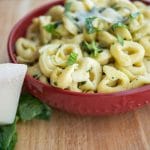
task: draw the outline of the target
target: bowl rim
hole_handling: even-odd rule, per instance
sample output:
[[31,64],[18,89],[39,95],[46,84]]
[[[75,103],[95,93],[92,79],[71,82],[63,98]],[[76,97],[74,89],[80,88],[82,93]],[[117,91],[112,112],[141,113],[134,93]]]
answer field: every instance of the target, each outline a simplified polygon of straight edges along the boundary
[[[37,80],[31,76],[27,74],[26,75],[25,79],[30,79],[32,81],[37,82],[37,83],[50,89],[61,93],[63,94],[79,96],[91,96],[89,97],[98,96],[121,96],[133,94],[145,91],[150,90],[150,85],[145,85],[141,87],[136,88],[123,91],[116,92],[112,93],[84,93],[72,91],[66,90],[56,87],[52,86],[51,84],[47,85],[47,84],[40,82],[42,81]],[[14,46],[13,39],[18,29],[23,23],[24,22],[31,16],[35,13],[38,12],[46,7],[50,5],[54,5],[63,4],[64,2],[64,0],[55,0],[42,5],[30,11],[17,22],[12,28],[10,33],[8,37],[7,46],[7,51],[9,58],[12,63],[18,63],[15,58],[14,51],[13,53]],[[147,6],[148,4],[149,6],[150,2],[146,2]]]

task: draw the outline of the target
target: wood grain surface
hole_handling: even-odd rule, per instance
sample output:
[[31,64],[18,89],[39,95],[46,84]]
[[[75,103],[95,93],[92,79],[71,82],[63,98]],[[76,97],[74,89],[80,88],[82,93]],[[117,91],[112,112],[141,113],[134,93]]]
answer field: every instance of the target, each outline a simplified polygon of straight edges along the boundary
[[[19,134],[18,139],[18,143],[15,150],[150,150],[150,107],[148,105],[136,111],[120,115],[108,117],[83,117],[71,115],[54,110],[51,121],[47,122],[41,121],[36,121],[24,123],[18,125],[18,132]],[[16,22],[30,10],[45,3],[51,0],[0,0],[0,63],[8,62],[7,50],[6,46],[8,35],[11,29]]]

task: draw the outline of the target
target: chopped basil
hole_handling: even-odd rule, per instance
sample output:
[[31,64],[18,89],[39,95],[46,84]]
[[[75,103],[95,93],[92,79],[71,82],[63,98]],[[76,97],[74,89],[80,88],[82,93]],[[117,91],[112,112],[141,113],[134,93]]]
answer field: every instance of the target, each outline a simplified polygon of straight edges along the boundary
[[112,25],[112,29],[115,30],[117,28],[127,28],[127,27],[124,23],[120,22],[116,23]]
[[117,35],[117,40],[123,47],[124,44],[124,40],[121,36]]
[[140,12],[136,12],[129,15],[129,17],[130,19],[134,19],[140,15]]
[[76,63],[78,55],[77,53],[73,52],[69,55],[67,62],[67,65],[74,65],[72,64]]
[[85,41],[84,40],[81,44],[81,48],[85,51],[92,56],[97,56],[98,53],[102,52],[102,47],[101,49],[100,45],[97,45],[99,44],[94,41],[91,42],[93,43],[89,43]]
[[96,29],[93,25],[93,21],[97,18],[95,17],[88,17],[90,18],[86,18],[85,21],[85,28],[88,34],[91,34],[97,31],[97,27]]
[[44,27],[45,30],[55,36],[58,36],[60,34],[56,31],[57,27],[62,23],[59,21],[58,22],[54,22],[56,23],[49,24],[45,26]]

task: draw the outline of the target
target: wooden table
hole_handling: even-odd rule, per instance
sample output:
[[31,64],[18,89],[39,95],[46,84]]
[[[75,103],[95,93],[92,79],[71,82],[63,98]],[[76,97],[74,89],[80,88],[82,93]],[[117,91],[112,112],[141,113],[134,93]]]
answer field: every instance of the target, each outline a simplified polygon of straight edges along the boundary
[[[136,111],[127,113],[122,115],[107,117],[95,117],[97,118],[75,116],[60,112],[54,111],[51,121],[47,122],[41,121],[35,121],[17,125],[19,134],[18,139],[17,150],[150,150],[150,106],[145,106],[145,107]],[[27,13],[30,10],[34,8],[43,4],[43,2],[47,2],[51,0],[0,0],[0,63],[9,61],[8,60],[6,45],[8,35],[14,23]]]

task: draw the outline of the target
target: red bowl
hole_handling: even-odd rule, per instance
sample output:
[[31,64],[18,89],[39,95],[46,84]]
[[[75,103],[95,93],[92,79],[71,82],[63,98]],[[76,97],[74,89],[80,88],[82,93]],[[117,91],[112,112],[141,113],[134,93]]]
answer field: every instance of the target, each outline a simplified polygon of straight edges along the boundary
[[[49,85],[44,84],[39,81],[28,75],[26,75],[24,84],[27,90],[33,95],[49,105],[60,110],[66,111],[70,113],[72,113],[84,115],[106,115],[115,114],[123,112],[126,112],[142,106],[149,103],[150,101],[150,85],[149,85],[134,89],[110,94],[105,94],[99,93],[93,94],[89,94],[73,92],[53,87]],[[14,27],[11,32],[9,36],[8,43],[8,52],[11,62],[16,63],[17,63],[16,59],[15,48],[15,43],[18,38],[24,36],[27,28],[30,24],[33,18],[41,15],[45,13],[51,7],[58,4],[63,4],[63,0],[56,0],[58,1],[51,2],[36,9],[27,15],[18,22]]]

